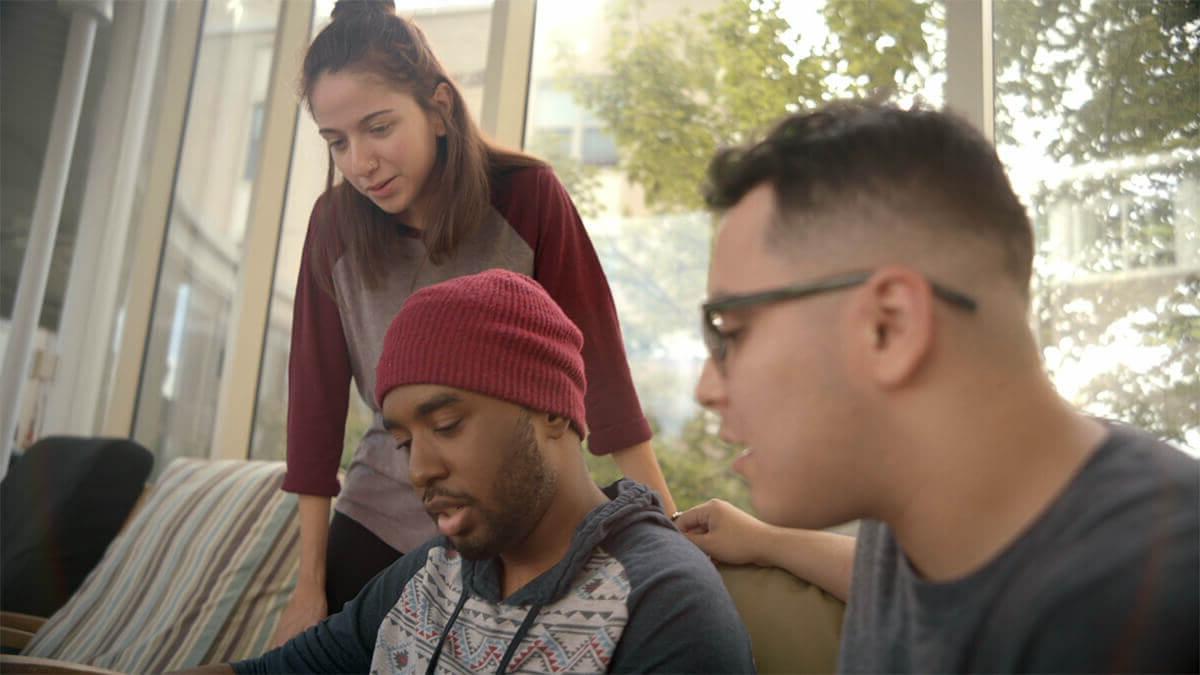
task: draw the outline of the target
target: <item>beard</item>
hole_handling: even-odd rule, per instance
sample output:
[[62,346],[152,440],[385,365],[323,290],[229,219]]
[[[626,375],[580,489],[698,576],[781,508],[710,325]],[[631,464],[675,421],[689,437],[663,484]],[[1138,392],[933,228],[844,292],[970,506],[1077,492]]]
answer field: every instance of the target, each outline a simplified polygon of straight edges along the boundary
[[503,551],[523,541],[537,525],[545,514],[557,487],[557,476],[548,465],[538,445],[530,415],[525,413],[517,422],[509,441],[505,445],[510,449],[508,459],[494,481],[492,488],[493,499],[489,505],[474,501],[473,505],[480,517],[480,525],[465,536],[450,538],[453,545],[465,559],[480,560],[496,557]]

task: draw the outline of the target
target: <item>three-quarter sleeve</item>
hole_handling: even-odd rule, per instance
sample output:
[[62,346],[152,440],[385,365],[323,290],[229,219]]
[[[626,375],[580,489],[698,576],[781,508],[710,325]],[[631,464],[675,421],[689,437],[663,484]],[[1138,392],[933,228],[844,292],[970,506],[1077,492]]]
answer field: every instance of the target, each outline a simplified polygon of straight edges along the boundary
[[303,249],[295,296],[289,365],[287,433],[287,470],[282,489],[290,492],[335,497],[339,491],[337,472],[342,451],[352,370],[339,310],[332,295],[318,283],[314,273],[321,238],[317,228],[333,226],[326,219],[329,213],[323,196],[314,207]]

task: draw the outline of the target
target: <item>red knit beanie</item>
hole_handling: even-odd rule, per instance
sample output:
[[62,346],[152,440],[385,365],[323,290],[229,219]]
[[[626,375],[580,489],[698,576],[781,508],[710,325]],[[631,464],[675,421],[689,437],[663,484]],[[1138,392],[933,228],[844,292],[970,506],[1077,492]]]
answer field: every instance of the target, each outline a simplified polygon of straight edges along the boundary
[[377,371],[375,396],[380,406],[390,390],[408,384],[432,384],[454,387],[514,403],[533,410],[567,417],[582,439],[586,437],[584,397],[586,385],[582,355],[583,335],[541,286],[526,276],[498,269],[452,279],[420,290],[408,299],[387,330]]

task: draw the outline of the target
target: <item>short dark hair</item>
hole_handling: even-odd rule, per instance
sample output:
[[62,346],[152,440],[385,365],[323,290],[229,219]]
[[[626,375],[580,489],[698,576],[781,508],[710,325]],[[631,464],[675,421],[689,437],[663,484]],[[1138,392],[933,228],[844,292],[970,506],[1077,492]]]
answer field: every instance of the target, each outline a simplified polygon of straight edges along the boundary
[[774,188],[780,213],[771,235],[788,235],[787,228],[796,227],[794,215],[814,216],[857,208],[883,208],[902,217],[942,212],[950,217],[920,219],[998,242],[1003,248],[1004,266],[1027,294],[1032,267],[1033,233],[1027,213],[1013,191],[992,144],[969,124],[955,115],[924,108],[902,109],[890,104],[844,101],[828,104],[814,111],[790,115],[778,123],[763,140],[743,146],[720,150],[710,165],[704,197],[710,208],[719,211],[731,208],[756,186],[767,182]]

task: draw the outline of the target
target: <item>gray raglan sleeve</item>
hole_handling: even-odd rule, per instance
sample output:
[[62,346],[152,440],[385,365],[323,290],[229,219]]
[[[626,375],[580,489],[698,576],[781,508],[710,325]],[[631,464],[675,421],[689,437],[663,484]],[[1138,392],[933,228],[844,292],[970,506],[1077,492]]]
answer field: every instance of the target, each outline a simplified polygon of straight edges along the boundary
[[342,673],[367,672],[371,662],[379,626],[399,598],[407,582],[424,566],[430,545],[426,545],[406,555],[381,572],[365,586],[358,596],[346,604],[342,611],[331,616],[277,648],[257,658],[231,664],[235,672],[242,675],[278,673]]
[[627,542],[615,554],[625,567],[631,586],[628,604],[629,619],[616,648],[609,670],[614,673],[751,673],[755,671],[749,636],[715,568],[705,555],[673,529],[657,528],[648,532],[644,529],[637,535],[648,540],[636,545]]

